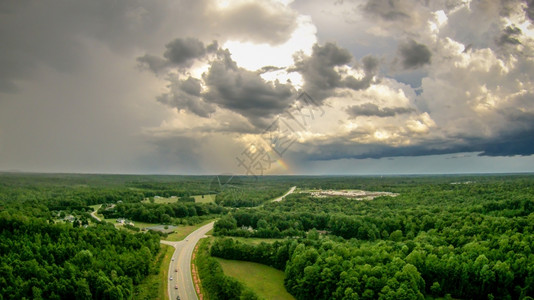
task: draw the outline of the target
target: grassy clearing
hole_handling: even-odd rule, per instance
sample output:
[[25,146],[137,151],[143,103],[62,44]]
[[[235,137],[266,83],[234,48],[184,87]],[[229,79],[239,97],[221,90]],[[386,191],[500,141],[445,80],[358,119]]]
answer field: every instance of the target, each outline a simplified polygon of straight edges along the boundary
[[175,248],[167,245],[161,245],[161,249],[152,267],[151,274],[145,278],[145,280],[135,288],[133,299],[168,299],[167,289],[168,279],[168,267]]
[[98,204],[94,205],[88,206],[94,209],[96,211],[103,205],[101,204]]
[[180,241],[182,240],[191,233],[202,226],[207,224],[213,221],[214,220],[207,220],[203,222],[198,224],[192,225],[181,225],[176,228],[174,233],[169,234],[165,240],[174,241]]
[[284,272],[265,265],[251,262],[221,259],[217,258],[222,267],[225,274],[235,278],[242,283],[253,290],[257,295],[265,299],[277,299],[284,300],[295,299],[292,295],[287,292],[283,284],[285,275]]
[[195,203],[214,203],[216,195],[214,194],[209,194],[205,195],[199,195],[191,196],[195,199]]
[[[159,198],[154,198],[154,202],[152,203],[159,204],[165,204],[174,203],[178,202],[179,198],[180,197],[168,197],[170,198],[162,197],[157,197]],[[148,199],[146,199],[141,202],[143,203],[150,203],[152,202]]]

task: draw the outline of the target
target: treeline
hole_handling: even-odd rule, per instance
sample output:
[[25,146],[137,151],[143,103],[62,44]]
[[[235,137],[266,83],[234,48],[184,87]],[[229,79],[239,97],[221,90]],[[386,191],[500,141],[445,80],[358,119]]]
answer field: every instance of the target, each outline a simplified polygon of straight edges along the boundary
[[216,203],[223,206],[232,207],[249,207],[256,206],[281,195],[287,191],[291,185],[287,181],[291,182],[296,179],[289,177],[267,176],[260,178],[245,176],[155,176],[121,175],[58,174],[46,174],[0,173],[0,203],[8,203],[13,207],[27,204],[41,204],[49,210],[63,210],[69,208],[85,209],[90,205],[121,202],[126,203],[136,203],[155,196],[167,197],[176,196],[190,201],[193,195],[217,194]]
[[26,204],[38,204],[50,210],[61,210],[74,207],[85,208],[90,205],[119,202],[136,203],[148,198],[156,196],[168,197],[172,196],[187,197],[194,195],[206,194],[212,177],[208,176],[151,176],[129,175],[103,175],[81,174],[36,174],[14,173],[0,173],[0,203],[17,209]]
[[375,242],[322,238],[316,232],[312,232],[307,239],[292,240],[254,245],[247,244],[227,238],[216,240],[211,248],[211,254],[217,257],[251,261],[265,264],[285,271],[286,275],[285,285],[288,291],[299,299],[424,299],[424,294],[436,297],[450,296],[463,299],[521,299],[534,294],[534,270],[530,262],[534,256],[526,250],[516,254],[512,249],[533,240],[520,240],[521,236],[514,236],[514,246],[508,246],[498,250],[489,248],[488,242],[472,243],[461,248],[443,245],[435,247],[436,237],[424,235],[408,242],[379,241]]
[[224,274],[222,268],[215,258],[210,256],[209,251],[209,240],[203,239],[199,241],[196,261],[199,275],[202,280],[202,286],[207,295],[207,299],[218,300],[226,299],[231,300],[237,299],[246,300],[255,300],[259,298],[253,291],[245,286],[235,279]]
[[280,270],[285,270],[286,264],[289,260],[298,244],[297,240],[276,241],[272,243],[268,243],[262,242],[257,245],[252,245],[229,238],[215,238],[208,252],[213,256],[233,260],[244,260],[264,264]]
[[[7,208],[14,211],[18,211],[38,217],[43,217],[47,218],[52,217],[50,213],[52,211],[68,210],[91,211],[90,205],[105,203],[115,203],[119,201],[130,202],[139,202],[145,198],[143,193],[117,189],[107,189],[91,187],[63,188],[40,188],[32,186],[16,187],[6,187],[0,188],[0,203]],[[27,208],[32,206],[32,210]]]
[[[138,202],[142,200],[146,197],[145,192],[133,190],[120,186],[115,186],[111,187],[105,186],[67,185],[58,183],[57,185],[46,184],[40,184],[40,181],[35,182],[25,181],[15,184],[8,181],[0,184],[0,201],[4,203],[26,201],[35,201],[47,204],[48,207],[86,206],[104,203],[114,203],[120,200],[126,202]],[[5,179],[5,177],[0,177],[0,179]]]
[[142,234],[133,234],[117,230],[111,225],[100,225],[87,228],[74,228],[69,224],[50,224],[43,219],[33,218],[1,212],[0,217],[0,288],[0,298],[13,299],[131,299],[134,285],[139,283],[148,273],[151,262],[159,250],[159,236],[150,233]]
[[98,211],[107,218],[125,218],[141,222],[170,224],[174,222],[176,218],[180,218],[199,217],[211,215],[218,215],[226,213],[227,209],[212,203],[201,203],[178,202],[174,203],[164,204],[142,203],[121,203],[117,204],[112,208],[102,208]]

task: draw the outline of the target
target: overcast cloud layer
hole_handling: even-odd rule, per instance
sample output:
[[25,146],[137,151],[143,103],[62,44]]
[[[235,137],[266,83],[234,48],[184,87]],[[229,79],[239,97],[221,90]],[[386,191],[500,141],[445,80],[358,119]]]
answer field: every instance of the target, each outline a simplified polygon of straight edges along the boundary
[[[372,173],[533,172],[534,164],[534,2],[522,0],[411,0],[295,1],[269,0],[133,1],[29,0],[0,2],[0,170],[20,171],[207,174],[222,173],[303,174]],[[262,165],[240,161],[261,155]]]

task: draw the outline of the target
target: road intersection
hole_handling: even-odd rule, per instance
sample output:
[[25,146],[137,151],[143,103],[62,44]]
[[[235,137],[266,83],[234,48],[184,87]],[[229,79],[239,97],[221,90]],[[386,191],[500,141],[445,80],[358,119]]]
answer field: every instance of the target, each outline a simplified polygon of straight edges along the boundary
[[[165,279],[169,281],[168,290],[169,299],[172,300],[178,299],[183,300],[194,300],[198,299],[193,282],[191,271],[191,260],[192,254],[197,243],[200,239],[204,237],[207,232],[213,228],[214,222],[212,222],[199,228],[187,236],[184,240],[175,242],[162,240],[161,243],[164,244],[169,245],[175,248],[168,271],[169,278]],[[284,199],[288,195],[294,192],[297,186],[292,186],[290,190],[283,195],[271,201],[278,202]]]
[[[191,274],[191,259],[194,248],[198,241],[205,236],[206,233],[213,228],[214,221],[201,227],[190,234],[183,241],[174,242],[161,240],[161,244],[169,245],[175,248],[168,270],[169,278],[165,279],[169,281],[168,290],[169,299],[174,300],[179,296],[181,300],[194,300],[198,299],[193,282]],[[172,275],[172,280],[170,279]]]

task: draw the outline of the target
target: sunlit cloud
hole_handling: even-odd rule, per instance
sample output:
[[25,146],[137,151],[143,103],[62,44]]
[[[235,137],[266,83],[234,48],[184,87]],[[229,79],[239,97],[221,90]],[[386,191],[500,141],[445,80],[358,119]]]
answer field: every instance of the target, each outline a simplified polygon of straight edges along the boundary
[[[69,170],[84,170],[84,163],[78,157],[87,157],[87,170],[101,166],[132,172],[152,171],[240,172],[234,157],[252,144],[269,149],[262,134],[278,120],[285,120],[293,126],[285,133],[276,132],[276,138],[292,137],[294,142],[265,174],[306,169],[305,165],[328,160],[334,172],[340,161],[376,158],[440,155],[450,153],[473,153],[471,159],[481,156],[531,156],[534,152],[534,94],[534,44],[533,7],[529,1],[407,1],[365,0],[328,2],[280,0],[257,1],[253,0],[150,1],[118,2],[111,11],[107,2],[99,0],[88,2],[75,0],[67,6],[60,2],[29,0],[7,3],[0,24],[14,31],[1,31],[0,90],[0,169],[55,170],[61,166],[74,165]],[[298,99],[303,91],[311,97],[309,102]],[[127,148],[130,155],[121,155]]]
[[312,47],[317,42],[316,35],[316,29],[308,16],[299,16],[297,20],[297,27],[293,32],[290,37],[285,43],[278,45],[271,45],[267,43],[258,43],[229,40],[221,46],[229,50],[233,58],[239,66],[251,70],[257,70],[265,66],[288,67],[293,64],[293,54],[299,51],[310,56]]

